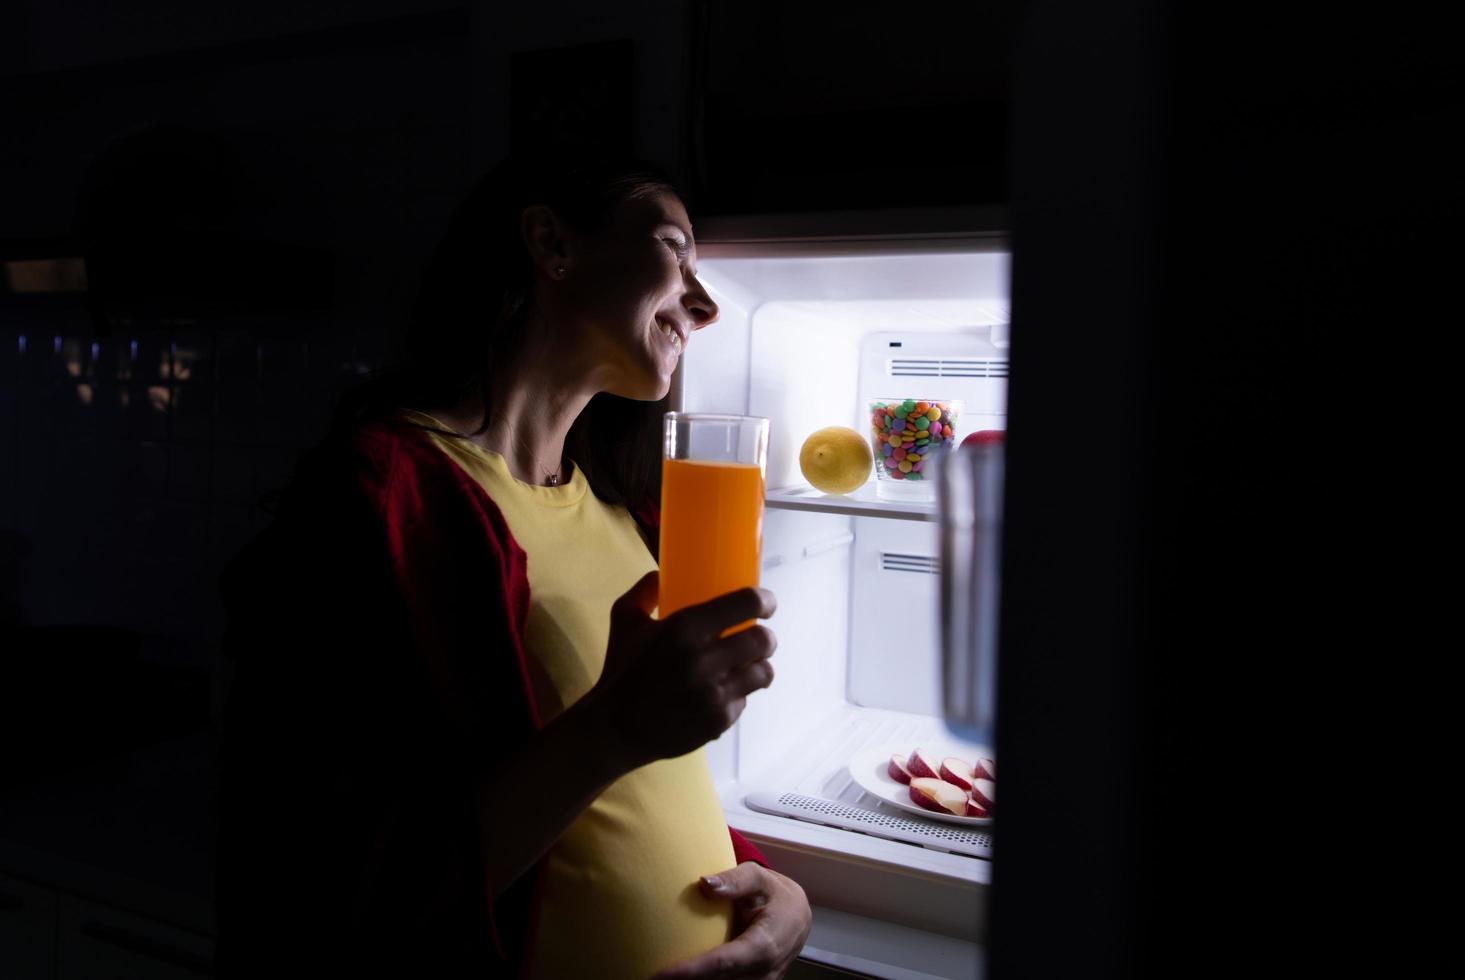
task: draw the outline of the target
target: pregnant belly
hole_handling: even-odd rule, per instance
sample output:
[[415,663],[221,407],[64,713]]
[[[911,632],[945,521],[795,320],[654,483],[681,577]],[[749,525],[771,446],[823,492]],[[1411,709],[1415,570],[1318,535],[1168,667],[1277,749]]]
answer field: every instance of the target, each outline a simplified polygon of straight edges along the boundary
[[735,859],[726,822],[701,750],[678,759],[663,760],[630,773],[612,786],[572,825],[546,856],[536,935],[531,946],[530,977],[590,976],[644,980],[659,970],[713,948],[732,938],[733,910],[730,901],[704,898],[698,887],[698,877],[731,869]]

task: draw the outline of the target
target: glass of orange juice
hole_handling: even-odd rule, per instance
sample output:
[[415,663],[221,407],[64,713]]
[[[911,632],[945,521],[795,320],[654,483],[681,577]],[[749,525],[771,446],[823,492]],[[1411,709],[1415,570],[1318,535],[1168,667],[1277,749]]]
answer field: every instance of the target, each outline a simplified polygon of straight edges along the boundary
[[[759,581],[769,419],[760,417],[668,412],[664,417],[664,447],[659,554],[660,576],[659,617],[664,619],[676,611],[745,587],[758,587]],[[750,627],[754,619],[725,630],[724,636]]]

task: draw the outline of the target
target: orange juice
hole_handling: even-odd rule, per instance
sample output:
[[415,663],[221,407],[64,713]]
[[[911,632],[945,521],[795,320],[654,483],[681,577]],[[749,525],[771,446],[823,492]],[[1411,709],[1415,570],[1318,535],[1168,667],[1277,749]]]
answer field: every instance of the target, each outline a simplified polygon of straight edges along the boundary
[[[664,459],[659,552],[660,578],[659,617],[664,619],[678,610],[745,587],[757,587],[759,580],[764,492],[762,468],[753,464],[692,460]],[[729,629],[724,635],[752,626],[753,619]]]

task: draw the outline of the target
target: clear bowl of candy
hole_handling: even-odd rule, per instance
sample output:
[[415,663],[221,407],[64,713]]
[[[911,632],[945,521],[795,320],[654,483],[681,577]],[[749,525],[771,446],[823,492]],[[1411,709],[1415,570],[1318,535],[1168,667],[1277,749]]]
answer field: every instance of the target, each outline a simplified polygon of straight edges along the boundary
[[955,444],[962,404],[959,400],[924,398],[877,398],[869,402],[870,436],[876,464],[877,496],[885,499],[934,500],[935,496],[930,463],[939,455],[950,451]]

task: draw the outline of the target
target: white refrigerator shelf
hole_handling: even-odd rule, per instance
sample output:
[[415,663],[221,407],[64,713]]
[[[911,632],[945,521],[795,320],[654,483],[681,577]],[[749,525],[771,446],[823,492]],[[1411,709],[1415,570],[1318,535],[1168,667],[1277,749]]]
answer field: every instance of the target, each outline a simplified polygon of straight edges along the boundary
[[851,805],[823,798],[794,793],[777,794],[753,792],[744,796],[746,806],[759,812],[792,818],[946,852],[990,859],[992,840],[991,834],[918,817],[893,816],[870,807]]
[[789,767],[790,755],[783,755],[767,773],[754,773],[737,786],[742,792],[738,802],[749,810],[845,830],[954,855],[991,859],[993,835],[990,827],[971,827],[925,818],[893,806],[865,790],[849,773],[848,762],[869,747],[894,743],[913,749],[924,744],[960,745],[964,742],[945,728],[938,718],[844,704],[813,724],[810,734],[798,742],[807,745],[802,766]]
[[940,519],[935,501],[886,499],[876,496],[877,482],[873,479],[848,495],[828,495],[808,485],[777,488],[766,491],[765,503],[768,508],[925,522],[934,522]]
[[938,718],[845,703],[822,717],[809,719],[806,731],[790,734],[790,743],[802,746],[799,754],[786,753],[760,771],[745,772],[742,779],[722,783],[717,787],[726,813],[740,832],[746,824],[762,839],[781,838],[791,843],[853,858],[878,861],[971,884],[988,884],[994,835],[991,827],[971,828],[919,816],[893,806],[864,790],[851,776],[847,762],[868,747],[885,743],[908,744],[912,749],[923,744],[962,744],[962,740],[947,730]]

